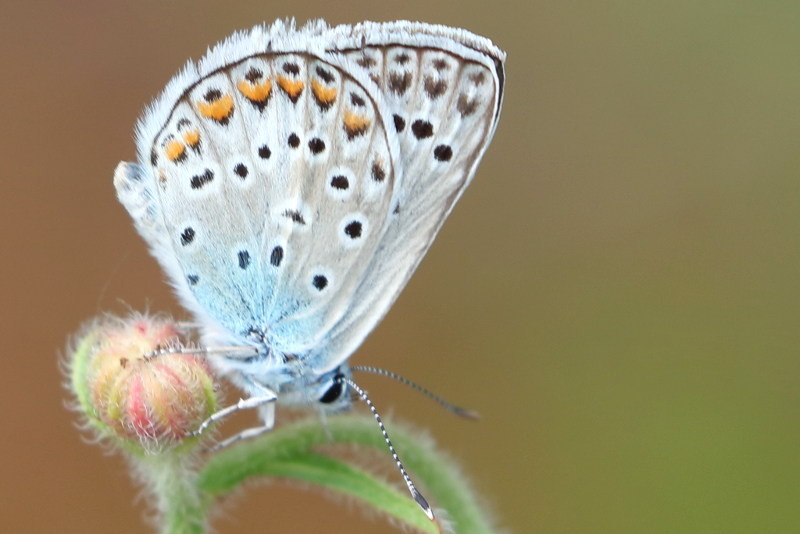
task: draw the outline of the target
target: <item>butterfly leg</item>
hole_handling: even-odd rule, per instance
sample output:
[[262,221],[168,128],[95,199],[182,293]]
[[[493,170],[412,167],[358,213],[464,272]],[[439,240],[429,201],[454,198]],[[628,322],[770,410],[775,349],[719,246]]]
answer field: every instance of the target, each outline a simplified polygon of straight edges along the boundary
[[[192,436],[198,436],[207,430],[210,425],[226,417],[231,414],[241,410],[256,408],[268,405],[272,408],[271,412],[274,413],[274,405],[271,404],[277,399],[277,395],[264,387],[265,395],[254,396],[244,399],[240,399],[237,403],[221,409],[213,414],[200,424],[197,430],[191,433]],[[267,430],[273,426],[274,418],[267,419],[263,410],[262,415],[265,419]]]
[[270,431],[274,426],[270,424],[246,429],[224,440],[217,443],[208,449],[211,453],[227,447],[239,441],[250,439]]

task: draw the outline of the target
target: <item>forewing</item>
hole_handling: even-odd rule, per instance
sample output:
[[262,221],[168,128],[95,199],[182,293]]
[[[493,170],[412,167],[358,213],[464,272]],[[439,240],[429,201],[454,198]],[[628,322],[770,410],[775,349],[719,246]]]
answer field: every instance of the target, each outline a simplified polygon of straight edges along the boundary
[[[178,96],[162,127],[150,138],[140,138],[140,152],[150,154],[148,161],[120,167],[115,179],[119,195],[189,309],[223,327],[221,332],[233,342],[262,341],[280,354],[301,354],[319,344],[319,339],[346,315],[358,280],[362,280],[386,226],[394,189],[393,157],[377,104],[360,83],[337,67],[305,53],[268,53],[247,57],[199,78]],[[215,324],[205,324],[213,333]]]

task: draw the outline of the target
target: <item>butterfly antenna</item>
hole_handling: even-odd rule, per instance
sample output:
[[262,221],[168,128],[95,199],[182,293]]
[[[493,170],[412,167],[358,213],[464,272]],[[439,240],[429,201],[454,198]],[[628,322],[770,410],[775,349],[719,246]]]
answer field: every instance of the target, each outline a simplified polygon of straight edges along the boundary
[[350,366],[351,371],[361,371],[376,374],[390,378],[402,383],[412,388],[428,397],[456,415],[469,419],[476,420],[480,419],[479,414],[472,410],[462,408],[454,405],[429,390],[402,376],[390,371],[384,369],[367,366]]
[[365,391],[361,388],[351,379],[340,375],[336,380],[340,383],[345,383],[352,388],[367,405],[371,411],[378,425],[390,452],[403,478],[412,497],[430,520],[434,520],[434,514],[430,506],[427,501],[417,489],[407,472],[392,443],[381,418],[377,410]]

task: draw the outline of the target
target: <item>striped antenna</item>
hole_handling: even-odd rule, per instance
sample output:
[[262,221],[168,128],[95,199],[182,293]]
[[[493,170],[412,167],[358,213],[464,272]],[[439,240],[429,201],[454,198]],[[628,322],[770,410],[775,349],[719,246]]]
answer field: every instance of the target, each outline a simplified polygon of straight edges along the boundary
[[361,388],[351,379],[340,374],[334,378],[334,382],[347,385],[352,388],[367,405],[371,411],[379,427],[388,448],[412,497],[430,520],[434,520],[434,514],[430,506],[427,501],[417,489],[407,472],[392,443],[381,418],[377,410],[365,391]]

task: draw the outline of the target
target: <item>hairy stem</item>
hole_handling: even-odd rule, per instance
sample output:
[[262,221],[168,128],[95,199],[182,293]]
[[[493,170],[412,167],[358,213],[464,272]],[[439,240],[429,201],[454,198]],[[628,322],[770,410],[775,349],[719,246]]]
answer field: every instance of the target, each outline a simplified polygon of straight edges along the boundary
[[193,464],[197,461],[190,457],[173,455],[138,456],[136,463],[140,475],[151,490],[158,513],[157,521],[162,534],[201,534],[207,531],[206,508],[202,500],[202,496],[197,487],[198,476]]
[[405,463],[434,505],[436,514],[447,518],[447,524],[430,522],[405,490],[398,491],[379,479],[351,465],[313,451],[314,448],[336,444],[361,445],[385,451],[386,445],[372,418],[360,414],[329,418],[327,431],[315,419],[306,419],[277,429],[261,438],[222,451],[210,460],[200,474],[199,487],[210,497],[219,497],[231,491],[248,478],[256,476],[268,476],[302,480],[347,494],[419,531],[436,533],[444,530],[462,533],[489,533],[495,531],[476,497],[453,463],[435,449],[430,439],[408,430],[396,422],[391,423],[390,430],[392,438]]

